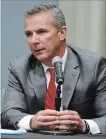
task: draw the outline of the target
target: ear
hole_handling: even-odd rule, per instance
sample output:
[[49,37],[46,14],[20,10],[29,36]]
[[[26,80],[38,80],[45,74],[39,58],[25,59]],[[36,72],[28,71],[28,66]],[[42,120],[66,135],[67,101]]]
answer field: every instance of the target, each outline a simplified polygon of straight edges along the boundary
[[59,33],[60,37],[59,35],[61,41],[65,39],[66,39],[67,31],[67,30],[66,26],[64,26],[60,29]]

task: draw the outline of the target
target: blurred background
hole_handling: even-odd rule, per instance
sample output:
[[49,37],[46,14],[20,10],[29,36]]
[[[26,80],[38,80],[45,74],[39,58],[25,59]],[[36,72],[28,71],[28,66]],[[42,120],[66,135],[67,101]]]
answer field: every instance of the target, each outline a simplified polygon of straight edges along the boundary
[[42,2],[45,3],[53,3],[59,5],[63,12],[65,16],[68,29],[67,41],[70,43],[77,45],[79,47],[98,53],[103,56],[106,57],[106,42],[105,44],[106,38],[106,19],[105,15],[106,5],[106,1],[104,0],[1,0],[1,88],[6,88],[8,80],[8,67],[10,59],[17,56],[18,57],[27,55],[31,52],[30,51],[26,42],[26,39],[24,33],[24,15],[25,11],[38,3]]
[[75,44],[78,46],[83,48],[100,54],[101,55],[106,57],[106,0],[60,0],[59,3],[59,5],[63,11],[65,15],[68,28],[68,35],[67,40],[73,44]]

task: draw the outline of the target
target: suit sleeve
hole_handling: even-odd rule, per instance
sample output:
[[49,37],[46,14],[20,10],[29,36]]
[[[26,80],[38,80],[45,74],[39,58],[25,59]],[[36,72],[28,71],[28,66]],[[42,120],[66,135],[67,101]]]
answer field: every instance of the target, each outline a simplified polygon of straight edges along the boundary
[[7,87],[5,95],[4,100],[3,108],[1,116],[1,122],[2,128],[6,128],[15,129],[19,128],[17,126],[17,122],[25,116],[29,115],[27,113],[27,108],[28,110],[27,105],[26,98],[22,87],[20,82],[17,76],[17,73],[15,69],[15,61],[12,59],[9,65],[9,72],[8,87]]
[[102,58],[98,60],[95,67],[95,76],[94,80],[96,88],[95,98],[94,103],[95,113],[97,117],[98,118],[93,119],[98,125],[100,129],[103,134],[106,134],[106,59],[104,58]]

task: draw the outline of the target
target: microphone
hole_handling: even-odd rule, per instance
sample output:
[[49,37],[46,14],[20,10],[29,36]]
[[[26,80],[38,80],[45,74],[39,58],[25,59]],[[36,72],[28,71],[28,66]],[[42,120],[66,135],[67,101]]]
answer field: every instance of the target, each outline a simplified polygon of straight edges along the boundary
[[57,56],[52,59],[52,63],[55,68],[56,72],[56,81],[58,85],[62,85],[64,81],[64,79],[62,69],[62,61],[61,57]]

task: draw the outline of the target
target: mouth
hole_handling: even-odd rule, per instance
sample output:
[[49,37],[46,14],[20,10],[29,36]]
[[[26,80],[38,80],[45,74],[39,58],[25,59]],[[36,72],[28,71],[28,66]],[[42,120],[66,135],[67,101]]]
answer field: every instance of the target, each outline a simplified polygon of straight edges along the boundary
[[46,49],[43,48],[42,49],[38,49],[34,51],[37,53],[40,52]]
[[46,49],[43,48],[41,49],[39,49],[35,50],[35,53],[38,54],[44,51]]

